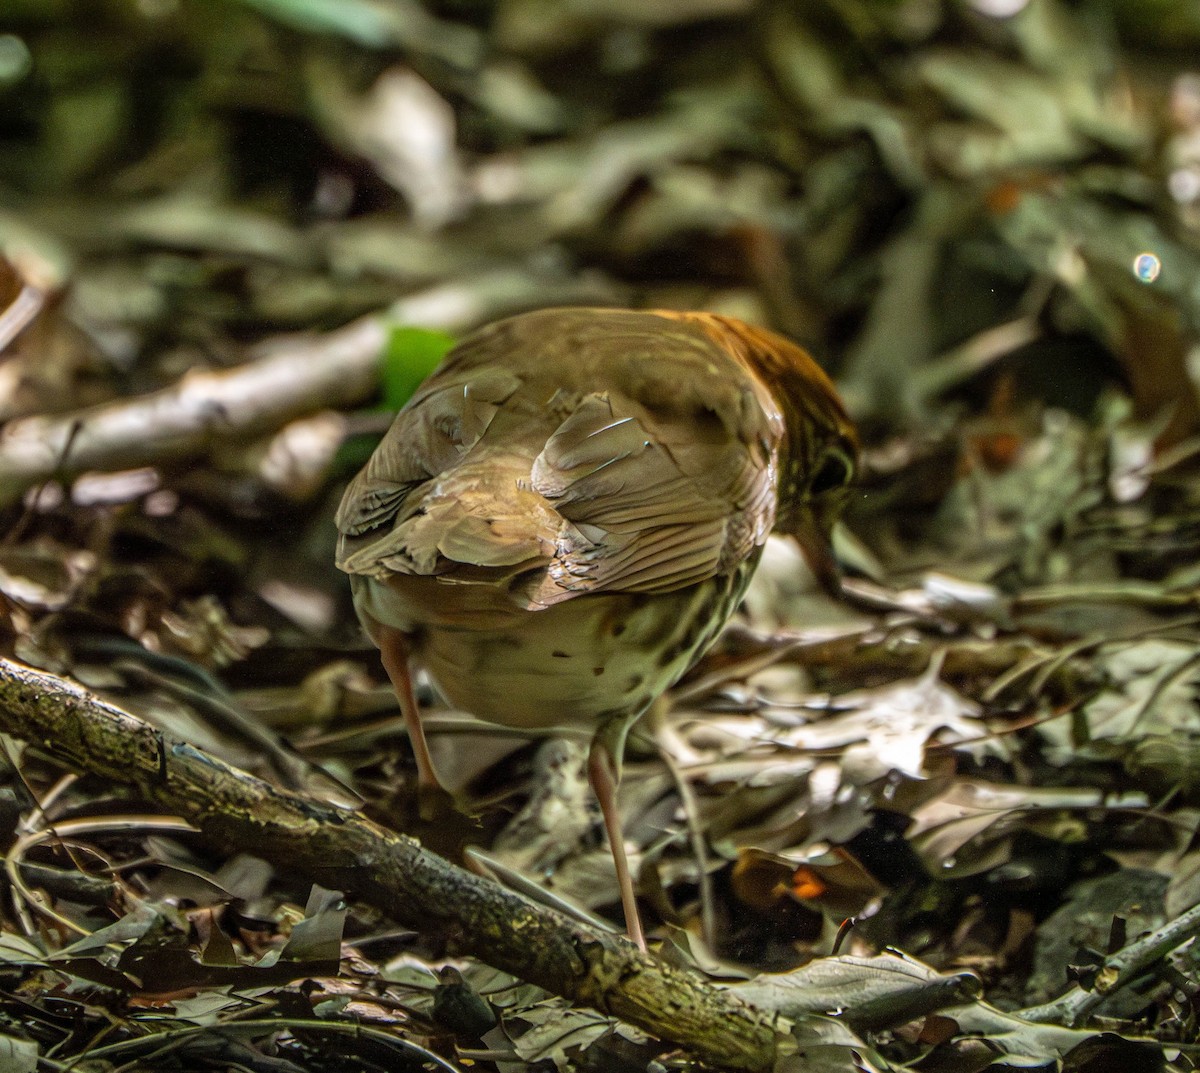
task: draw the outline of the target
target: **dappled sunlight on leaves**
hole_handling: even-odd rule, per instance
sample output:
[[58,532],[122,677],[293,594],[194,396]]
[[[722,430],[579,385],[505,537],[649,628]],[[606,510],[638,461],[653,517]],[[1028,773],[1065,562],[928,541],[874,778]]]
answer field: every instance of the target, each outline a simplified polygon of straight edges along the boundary
[[[233,0],[218,7],[123,1],[99,6],[16,4],[0,45],[0,653],[71,680],[176,738],[318,802],[338,802],[602,929],[618,893],[585,769],[588,743],[482,725],[416,681],[435,758],[458,807],[426,821],[397,702],[333,563],[335,504],[390,420],[463,331],[523,309],[570,304],[713,310],[772,327],[805,343],[832,374],[863,437],[864,467],[833,541],[846,578],[840,600],[819,591],[795,546],[772,537],[745,603],[717,645],[631,733],[619,802],[643,911],[663,955],[789,1020],[776,1070],[1192,1068],[1200,977],[1192,941],[1200,925],[1200,566],[1200,288],[1200,22],[1187,4],[1049,0],[825,0],[809,5],[739,0],[422,2]],[[90,743],[5,739],[0,784],[8,888],[0,917],[0,1069],[295,1069],[683,1069],[690,1060],[634,1027],[461,956],[472,938],[434,925],[402,931],[376,907],[313,884],[256,844],[213,846],[179,818],[150,814],[135,790],[86,771]],[[66,774],[46,757],[59,746],[83,769]]]

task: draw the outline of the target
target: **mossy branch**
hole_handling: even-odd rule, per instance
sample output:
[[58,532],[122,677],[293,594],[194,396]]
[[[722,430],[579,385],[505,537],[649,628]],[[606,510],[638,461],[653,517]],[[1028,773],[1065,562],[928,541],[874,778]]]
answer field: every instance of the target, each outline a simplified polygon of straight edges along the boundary
[[415,839],[388,830],[358,814],[276,788],[164,733],[66,679],[0,658],[0,728],[37,746],[59,763],[134,787],[143,798],[194,823],[208,840],[223,848],[246,850],[325,887],[347,891],[406,925],[443,930],[457,949],[577,1003],[611,1014],[660,1038],[688,1049],[707,1064],[732,1070],[769,1071],[787,1048],[786,1023],[699,976],[641,953],[623,938],[598,932],[426,852]]

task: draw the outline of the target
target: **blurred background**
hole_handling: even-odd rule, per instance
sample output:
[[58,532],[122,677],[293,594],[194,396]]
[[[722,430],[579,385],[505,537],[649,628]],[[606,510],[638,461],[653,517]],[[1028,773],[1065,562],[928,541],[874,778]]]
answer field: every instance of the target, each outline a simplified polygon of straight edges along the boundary
[[[1014,1005],[1057,995],[1079,944],[1102,949],[1115,911],[1136,901],[1149,929],[1200,900],[1196,783],[1200,410],[1200,4],[1187,0],[31,0],[0,0],[0,649],[81,679],[168,728],[261,771],[267,746],[214,726],[149,652],[206,672],[202,692],[277,730],[402,827],[412,819],[395,705],[333,565],[333,507],[391,417],[454,337],[500,315],[561,303],[710,309],[769,326],[804,344],[835,377],[865,440],[865,474],[838,541],[851,595],[838,606],[806,590],[787,551],[773,547],[715,676],[685,683],[676,703],[696,804],[642,747],[623,803],[657,915],[740,964],[785,969],[828,947],[830,927],[861,913],[870,943],[900,945],[941,967],[971,966]],[[557,830],[557,861],[537,865],[559,891],[598,907],[612,902],[607,860],[582,797],[575,842]],[[534,749],[509,740],[438,765],[491,804],[529,789]],[[1149,1017],[1164,1039],[1195,1027],[1159,994],[1113,1013]],[[464,841],[504,842],[494,810],[484,824],[423,833],[452,856]],[[699,862],[687,837],[659,838],[684,808],[711,855]],[[1088,935],[1064,936],[1095,901]],[[1097,886],[1130,874],[1128,890]]]
[[801,5],[743,0],[496,0],[210,0],[7,0],[0,16],[0,236],[11,289],[32,281],[62,312],[63,347],[26,367],[9,355],[0,419],[109,396],[113,377],[143,389],[191,367],[240,361],[248,344],[273,332],[324,329],[440,286],[441,305],[411,309],[462,326],[522,306],[574,301],[718,309],[771,325],[804,342],[839,376],[857,418],[882,430],[925,428],[949,395],[985,409],[1002,389],[1086,414],[1107,386],[1126,390],[1139,416],[1167,420],[1172,440],[1192,432],[1197,411],[1187,366],[1197,315],[1195,241],[1200,199],[1200,76],[1188,66],[1200,36],[1198,6],[1172,0],[819,0]]

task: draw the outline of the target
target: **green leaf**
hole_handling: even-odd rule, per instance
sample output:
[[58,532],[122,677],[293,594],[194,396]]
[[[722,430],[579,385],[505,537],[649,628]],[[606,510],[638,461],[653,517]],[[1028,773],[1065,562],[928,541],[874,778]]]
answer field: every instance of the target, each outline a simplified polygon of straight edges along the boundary
[[386,408],[397,411],[408,401],[422,382],[438,365],[455,341],[453,337],[444,332],[399,325],[391,331],[382,356],[383,403]]
[[387,10],[367,0],[242,0],[245,4],[289,26],[311,33],[338,35],[364,46],[378,48],[395,43],[395,28]]

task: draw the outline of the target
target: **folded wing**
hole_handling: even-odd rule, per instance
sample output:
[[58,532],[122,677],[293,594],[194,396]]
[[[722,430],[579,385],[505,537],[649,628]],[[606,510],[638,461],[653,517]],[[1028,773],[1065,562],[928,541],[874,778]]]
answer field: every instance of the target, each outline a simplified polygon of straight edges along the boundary
[[[663,593],[732,569],[765,540],[774,520],[774,489],[782,423],[769,393],[723,351],[718,341],[693,325],[642,313],[612,312],[612,331],[602,331],[604,311],[559,310],[533,315],[541,320],[521,339],[502,329],[471,338],[401,413],[363,473],[350,486],[338,515],[340,567],[385,581],[391,576],[435,576],[446,582],[494,585],[498,600],[534,610],[591,592]],[[563,339],[574,340],[569,355],[561,353]]]

